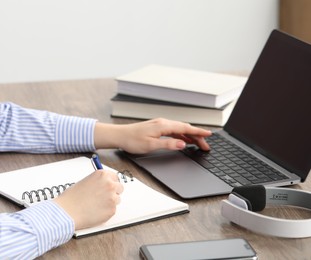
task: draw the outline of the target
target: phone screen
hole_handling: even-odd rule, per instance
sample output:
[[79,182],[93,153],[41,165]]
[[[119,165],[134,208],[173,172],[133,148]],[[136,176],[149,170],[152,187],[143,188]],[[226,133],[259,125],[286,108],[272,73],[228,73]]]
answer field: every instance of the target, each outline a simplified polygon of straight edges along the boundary
[[232,239],[212,240],[172,243],[144,245],[140,247],[140,254],[142,258],[147,260],[184,259],[257,259],[256,253],[249,243],[245,239],[237,238]]

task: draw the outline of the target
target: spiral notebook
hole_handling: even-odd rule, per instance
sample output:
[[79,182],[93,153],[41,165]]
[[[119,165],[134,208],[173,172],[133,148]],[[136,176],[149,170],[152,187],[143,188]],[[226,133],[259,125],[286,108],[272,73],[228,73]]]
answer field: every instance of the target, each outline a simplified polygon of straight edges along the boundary
[[[57,196],[63,191],[75,183],[94,171],[90,159],[85,156],[76,158],[42,165],[18,170],[4,173],[0,173],[0,194],[21,206],[28,207]],[[75,232],[74,237],[79,237],[112,230],[144,222],[189,212],[189,208],[188,204],[178,201],[151,188],[132,176],[130,172],[126,171],[121,173],[107,166],[102,166],[106,169],[110,169],[118,174],[120,180],[124,185],[124,191],[121,196],[121,202],[117,207],[116,214],[106,222],[96,227],[79,230]]]

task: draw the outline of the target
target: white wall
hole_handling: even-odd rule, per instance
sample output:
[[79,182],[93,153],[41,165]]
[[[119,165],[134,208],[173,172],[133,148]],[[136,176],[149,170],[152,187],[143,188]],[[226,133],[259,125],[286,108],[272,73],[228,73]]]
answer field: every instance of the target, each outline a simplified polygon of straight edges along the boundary
[[109,77],[113,77],[130,71],[150,63],[213,71],[246,70],[251,70],[271,30],[278,27],[278,0],[130,0],[126,1],[116,0],[0,0],[0,82],[12,82]]

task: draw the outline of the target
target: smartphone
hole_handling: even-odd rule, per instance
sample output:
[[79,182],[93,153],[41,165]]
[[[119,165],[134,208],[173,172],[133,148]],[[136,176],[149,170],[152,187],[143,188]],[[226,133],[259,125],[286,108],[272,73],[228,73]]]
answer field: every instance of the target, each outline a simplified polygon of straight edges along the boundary
[[197,241],[188,242],[168,243],[156,244],[142,245],[140,248],[140,257],[145,260],[155,260],[178,259],[182,260],[199,259],[233,259],[254,260],[258,259],[255,250],[251,246],[245,239],[239,238],[234,238],[232,239],[211,240]]

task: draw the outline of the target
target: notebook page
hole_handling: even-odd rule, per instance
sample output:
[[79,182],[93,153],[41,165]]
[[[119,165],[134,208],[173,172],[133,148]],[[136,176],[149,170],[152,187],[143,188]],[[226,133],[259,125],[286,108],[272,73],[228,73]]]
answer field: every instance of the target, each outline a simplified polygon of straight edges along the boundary
[[99,226],[81,230],[75,232],[75,236],[85,235],[91,233],[100,232],[114,229],[118,227],[128,226],[132,224],[154,219],[179,213],[184,213],[189,211],[189,206],[187,204],[167,196],[151,188],[135,178],[131,182],[128,177],[128,182],[124,184],[124,191],[121,195],[121,203],[117,206],[117,210],[115,215],[105,223]]

